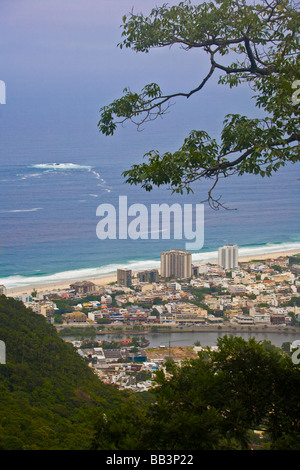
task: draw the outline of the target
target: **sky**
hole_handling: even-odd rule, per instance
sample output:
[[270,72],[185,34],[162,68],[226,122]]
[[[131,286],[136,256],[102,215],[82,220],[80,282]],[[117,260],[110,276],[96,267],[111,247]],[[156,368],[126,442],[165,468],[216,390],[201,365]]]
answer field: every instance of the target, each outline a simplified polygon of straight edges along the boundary
[[[37,147],[46,142],[54,147],[85,146],[88,138],[91,145],[102,146],[118,145],[121,138],[130,139],[139,146],[142,139],[131,125],[117,131],[116,136],[107,138],[99,133],[97,126],[100,116],[99,109],[122,95],[125,87],[138,92],[147,83],[157,82],[165,93],[188,91],[198,85],[207,72],[207,59],[197,51],[186,52],[177,47],[151,50],[149,54],[137,53],[129,49],[120,49],[117,45],[121,40],[122,17],[132,10],[146,14],[155,6],[165,2],[149,0],[1,0],[0,28],[1,65],[0,79],[6,82],[6,105],[0,109],[0,150],[4,152],[10,146]],[[150,125],[143,135],[145,146],[139,150],[142,154],[151,149],[148,145],[159,145],[159,139],[152,138],[154,134],[168,136],[173,148],[162,148],[161,150],[176,150],[191,130],[203,128],[216,137],[224,116],[229,112],[241,112],[250,107],[249,92],[241,89],[230,91],[224,87],[216,86],[216,79],[208,83],[204,93],[189,99],[179,99],[167,117]]]
[[[117,129],[114,136],[107,137],[99,133],[97,126],[100,116],[99,109],[122,96],[125,86],[134,91],[140,91],[147,83],[157,82],[164,93],[189,91],[197,86],[208,73],[207,58],[197,50],[187,52],[177,47],[151,50],[149,54],[137,53],[129,49],[120,49],[117,45],[122,39],[122,17],[132,10],[148,14],[152,8],[165,2],[158,0],[0,0],[0,79],[6,83],[6,105],[0,105],[0,175],[6,171],[5,165],[21,165],[31,168],[33,164],[60,162],[96,166],[104,179],[117,188],[114,197],[121,187],[116,182],[122,180],[121,172],[129,169],[133,163],[142,163],[144,154],[153,149],[161,152],[176,151],[193,129],[206,131],[213,137],[218,138],[225,114],[234,113],[256,116],[257,112],[250,97],[250,90],[244,86],[234,89],[216,84],[218,75],[206,84],[204,90],[188,99],[177,99],[167,116],[146,125],[142,133],[129,123]],[[224,195],[223,200],[230,207],[235,207],[239,203],[242,210],[235,215],[239,222],[248,217],[251,210],[256,230],[256,199],[252,205],[251,197],[253,192],[259,197],[271,189],[268,199],[272,208],[271,218],[277,212],[276,203],[291,199],[289,186],[277,193],[276,179],[268,182],[245,174],[242,178],[247,183],[243,186],[234,179],[219,181],[215,196]],[[211,182],[203,181],[197,188],[194,200],[198,203],[207,198],[207,190]],[[219,217],[227,218],[226,214],[206,211],[206,219],[213,227],[213,222],[222,225]],[[141,192],[141,198],[150,202],[154,196],[158,199],[164,190],[160,188],[156,194]],[[127,185],[123,185],[121,196],[128,193],[132,199],[139,193]],[[63,196],[60,200],[55,192],[54,203],[63,206]],[[12,193],[22,194],[22,187],[12,188]],[[173,197],[166,191],[163,195],[164,200]],[[26,216],[41,215],[41,211],[26,214]],[[17,230],[22,240],[22,224]],[[41,207],[34,200],[31,207]],[[49,196],[46,189],[43,198]],[[177,201],[182,197],[175,195]],[[19,174],[18,168],[12,168]]]

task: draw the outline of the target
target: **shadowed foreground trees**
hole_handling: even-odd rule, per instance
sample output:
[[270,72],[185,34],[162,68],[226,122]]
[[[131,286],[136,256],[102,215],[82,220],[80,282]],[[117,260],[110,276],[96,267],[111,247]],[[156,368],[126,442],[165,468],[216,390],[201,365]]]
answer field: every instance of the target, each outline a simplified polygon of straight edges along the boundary
[[263,431],[268,442],[266,449],[299,449],[300,435],[300,408],[299,403],[300,375],[299,366],[293,364],[289,356],[267,342],[260,343],[253,339],[246,341],[239,337],[225,337],[218,341],[218,351],[203,350],[198,359],[188,360],[181,368],[170,361],[166,373],[160,370],[157,374],[157,387],[153,389],[155,403],[145,406],[129,400],[117,410],[103,415],[98,422],[93,448],[111,450],[137,449],[150,450],[201,450],[248,449],[254,440],[253,430]]
[[197,359],[187,361],[180,367],[172,362],[168,364],[167,372],[159,371],[157,375],[157,387],[147,394],[137,394],[122,392],[111,386],[103,384],[74,349],[72,345],[64,342],[58,336],[54,327],[46,322],[45,318],[29,310],[20,302],[0,296],[0,338],[6,345],[6,364],[0,364],[0,450],[86,450],[90,449],[111,450],[150,450],[243,449],[252,444],[252,429],[263,429],[269,440],[268,447],[278,449],[299,449],[300,435],[299,431],[300,415],[299,393],[300,385],[299,365],[293,364],[289,355],[267,343],[259,343],[252,339],[247,342],[239,337],[224,337],[218,341],[218,351],[203,350]]
[[70,343],[64,342],[57,334],[55,327],[49,324],[42,315],[37,314],[26,308],[22,302],[0,296],[0,339],[6,344],[6,364],[0,364],[0,450],[85,450],[90,447],[93,434],[94,419],[98,412],[103,412],[108,408],[118,406],[128,395],[102,383]]

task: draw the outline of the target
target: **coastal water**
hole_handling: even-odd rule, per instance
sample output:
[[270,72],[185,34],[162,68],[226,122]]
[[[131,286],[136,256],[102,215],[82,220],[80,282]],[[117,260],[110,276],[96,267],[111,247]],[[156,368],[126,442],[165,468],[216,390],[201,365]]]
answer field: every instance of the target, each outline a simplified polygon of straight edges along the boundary
[[[80,163],[73,161],[38,163],[34,157],[30,163],[27,156],[24,163],[1,163],[0,206],[0,283],[9,288],[33,284],[99,276],[116,271],[117,267],[130,267],[135,270],[159,266],[160,252],[172,248],[184,248],[188,239],[175,240],[171,231],[170,239],[152,239],[150,231],[147,239],[114,239],[98,240],[96,229],[99,218],[95,213],[99,204],[111,204],[118,210],[119,196],[127,196],[128,206],[137,202],[150,209],[151,203],[192,204],[193,208],[203,200],[208,186],[205,182],[201,192],[186,196],[171,195],[167,189],[161,189],[148,193],[139,188],[125,185],[121,176],[122,164],[116,156],[104,159],[93,157],[82,159]],[[218,246],[233,243],[239,245],[239,256],[252,255],[300,248],[300,234],[298,176],[294,166],[289,166],[267,180],[252,176],[236,177],[229,182],[221,182],[217,190],[222,194],[230,210],[214,211],[204,204],[204,245],[200,250],[192,251],[194,262],[216,261]]]
[[[208,71],[207,64],[196,48],[187,52],[178,47],[153,49],[150,54],[136,54],[116,46],[122,39],[120,26],[123,16],[134,8],[150,11],[156,4],[148,0],[133,2],[122,1],[106,2],[76,2],[76,8],[70,10],[65,2],[60,2],[54,10],[51,2],[21,2],[17,9],[7,5],[3,10],[2,38],[4,42],[1,81],[5,82],[7,99],[1,106],[0,123],[0,283],[9,288],[97,276],[114,272],[119,265],[140,269],[159,265],[160,251],[172,248],[185,248],[186,239],[179,240],[158,238],[101,240],[97,238],[96,229],[99,218],[96,213],[99,204],[111,204],[117,209],[120,196],[127,196],[128,204],[141,203],[148,208],[153,204],[199,204],[207,198],[207,192],[214,181],[202,181],[194,186],[194,194],[180,196],[163,187],[150,192],[126,185],[121,174],[134,164],[144,162],[143,155],[154,149],[161,153],[177,151],[192,130],[203,130],[219,142],[225,116],[232,113],[254,117],[262,116],[261,110],[255,106],[250,87],[244,84],[231,88],[218,84],[219,76],[212,77],[202,91],[189,99],[176,99],[164,117],[145,124],[140,132],[129,122],[118,128],[114,136],[106,137],[98,132],[99,109],[122,95],[125,86],[137,92],[150,80],[159,84],[164,94],[192,90]],[[299,187],[299,168],[298,164],[281,169],[271,178],[248,176],[224,178],[219,181],[214,193],[229,210],[212,211],[205,203],[204,218],[204,246],[192,252],[194,261],[215,261],[218,247],[230,243],[238,243],[240,256],[300,248]]]
[[179,332],[161,333],[147,333],[146,335],[132,334],[105,334],[96,336],[96,340],[101,341],[116,341],[130,337],[144,337],[151,343],[146,347],[151,348],[157,348],[161,346],[169,347],[190,346],[197,344],[203,346],[208,346],[212,347],[217,345],[218,338],[225,336],[235,335],[241,337],[247,341],[253,336],[258,341],[270,341],[275,347],[282,347],[283,343],[292,342],[299,339],[299,335],[295,333],[283,332],[267,332],[263,333],[259,332],[236,332],[238,333],[215,331],[200,331]]

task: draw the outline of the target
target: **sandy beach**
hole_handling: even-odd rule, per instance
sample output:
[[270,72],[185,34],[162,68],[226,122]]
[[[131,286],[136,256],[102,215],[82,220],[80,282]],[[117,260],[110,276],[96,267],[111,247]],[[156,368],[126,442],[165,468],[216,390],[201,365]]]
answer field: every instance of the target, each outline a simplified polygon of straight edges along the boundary
[[[38,292],[42,292],[47,293],[56,290],[58,291],[68,289],[70,285],[76,282],[86,280],[93,282],[99,286],[103,286],[117,281],[117,272],[110,274],[95,278],[86,278],[67,280],[53,283],[29,285],[16,288],[7,289],[7,296],[16,296],[27,293],[31,293],[34,289]],[[289,250],[289,251],[269,253],[267,254],[262,254],[253,256],[239,257],[239,262],[249,262],[253,260],[261,260],[274,259],[293,255],[300,254],[299,250]],[[207,264],[206,263],[192,263],[196,266]],[[215,264],[212,261],[211,264]],[[137,274],[134,271],[133,274]]]

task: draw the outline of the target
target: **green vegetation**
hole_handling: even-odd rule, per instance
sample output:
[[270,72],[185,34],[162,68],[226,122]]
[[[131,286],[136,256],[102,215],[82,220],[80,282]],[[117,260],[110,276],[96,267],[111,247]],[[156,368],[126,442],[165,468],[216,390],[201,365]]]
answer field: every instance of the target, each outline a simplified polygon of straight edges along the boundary
[[72,312],[74,309],[74,308],[79,302],[78,300],[68,299],[55,299],[54,301],[58,309],[56,314],[57,316],[61,316],[63,314]]
[[286,306],[295,306],[300,307],[300,297],[292,297],[286,304]]
[[300,262],[300,254],[295,254],[297,255],[290,256],[289,259],[289,263],[290,265],[295,264],[299,264]]
[[[268,342],[246,341],[239,337],[224,337],[219,339],[217,352],[205,347],[197,359],[183,361],[182,368],[170,360],[167,364],[167,372],[158,371],[156,375],[157,386],[147,393],[137,394],[121,392],[111,386],[103,384],[70,343],[66,343],[57,335],[56,328],[48,323],[44,317],[34,313],[20,302],[0,295],[0,339],[6,343],[6,364],[0,364],[0,450],[93,450],[150,450],[241,449],[254,448],[277,449],[299,449],[300,435],[300,406],[298,398],[300,382],[299,366],[292,363],[287,344],[283,349],[276,348]],[[137,379],[147,380],[150,376],[139,370],[135,375]],[[263,432],[263,439],[258,440],[253,431]],[[141,339],[133,337],[133,345],[137,345]]]
[[69,450],[86,449],[90,447],[93,434],[94,420],[98,413],[118,406],[127,395],[101,382],[78,354],[70,343],[66,343],[58,337],[55,327],[48,324],[45,318],[25,308],[22,302],[0,296],[0,338],[6,344],[6,364],[0,364],[0,449],[9,450],[23,449],[42,450],[64,449]]
[[230,114],[224,117],[223,126],[219,138],[215,139],[204,130],[193,129],[178,150],[161,153],[155,149],[143,155],[148,159],[124,172],[125,181],[132,185],[139,185],[148,192],[155,187],[165,186],[180,194],[192,191],[196,181],[211,180],[207,201],[215,210],[223,206],[219,197],[214,197],[213,192],[220,178],[228,177],[232,175],[254,174],[263,177],[270,177],[286,164],[299,162],[299,37],[299,11],[294,3],[287,0],[262,0],[258,2],[242,0],[219,0],[194,4],[187,0],[175,5],[163,4],[152,9],[149,15],[131,13],[123,18],[121,48],[129,48],[136,52],[147,53],[154,48],[180,47],[188,52],[192,50],[207,66],[199,80],[198,74],[186,85],[187,91],[163,91],[157,83],[146,84],[139,93],[125,87],[124,95],[100,110],[99,130],[106,135],[113,135],[118,125],[130,121],[139,127],[165,115],[174,99],[181,97],[187,99],[198,93],[203,93],[208,82],[218,73],[218,83],[230,88],[248,86],[255,106],[260,110],[258,117]]
[[[262,449],[281,449],[300,450],[300,406],[298,398],[300,382],[299,367],[294,365],[288,355],[268,342],[257,342],[252,338],[248,342],[238,337],[225,337],[219,339],[217,352],[206,348],[200,353],[198,359],[186,360],[181,367],[170,361],[166,367],[171,379],[162,371],[157,372],[156,379],[158,386],[152,390],[155,402],[148,405],[137,403],[133,397],[116,410],[109,412],[98,420],[92,449],[121,450],[141,449],[146,450],[183,450]],[[258,440],[254,431],[262,432],[262,439]]]
[[63,327],[58,333],[59,336],[64,337],[73,337],[77,339],[91,338],[95,338],[98,333],[102,331],[102,330],[101,326],[92,326],[80,327],[70,326],[68,327]]
[[277,265],[272,265],[271,268],[280,273],[282,273],[284,270],[281,266]]

